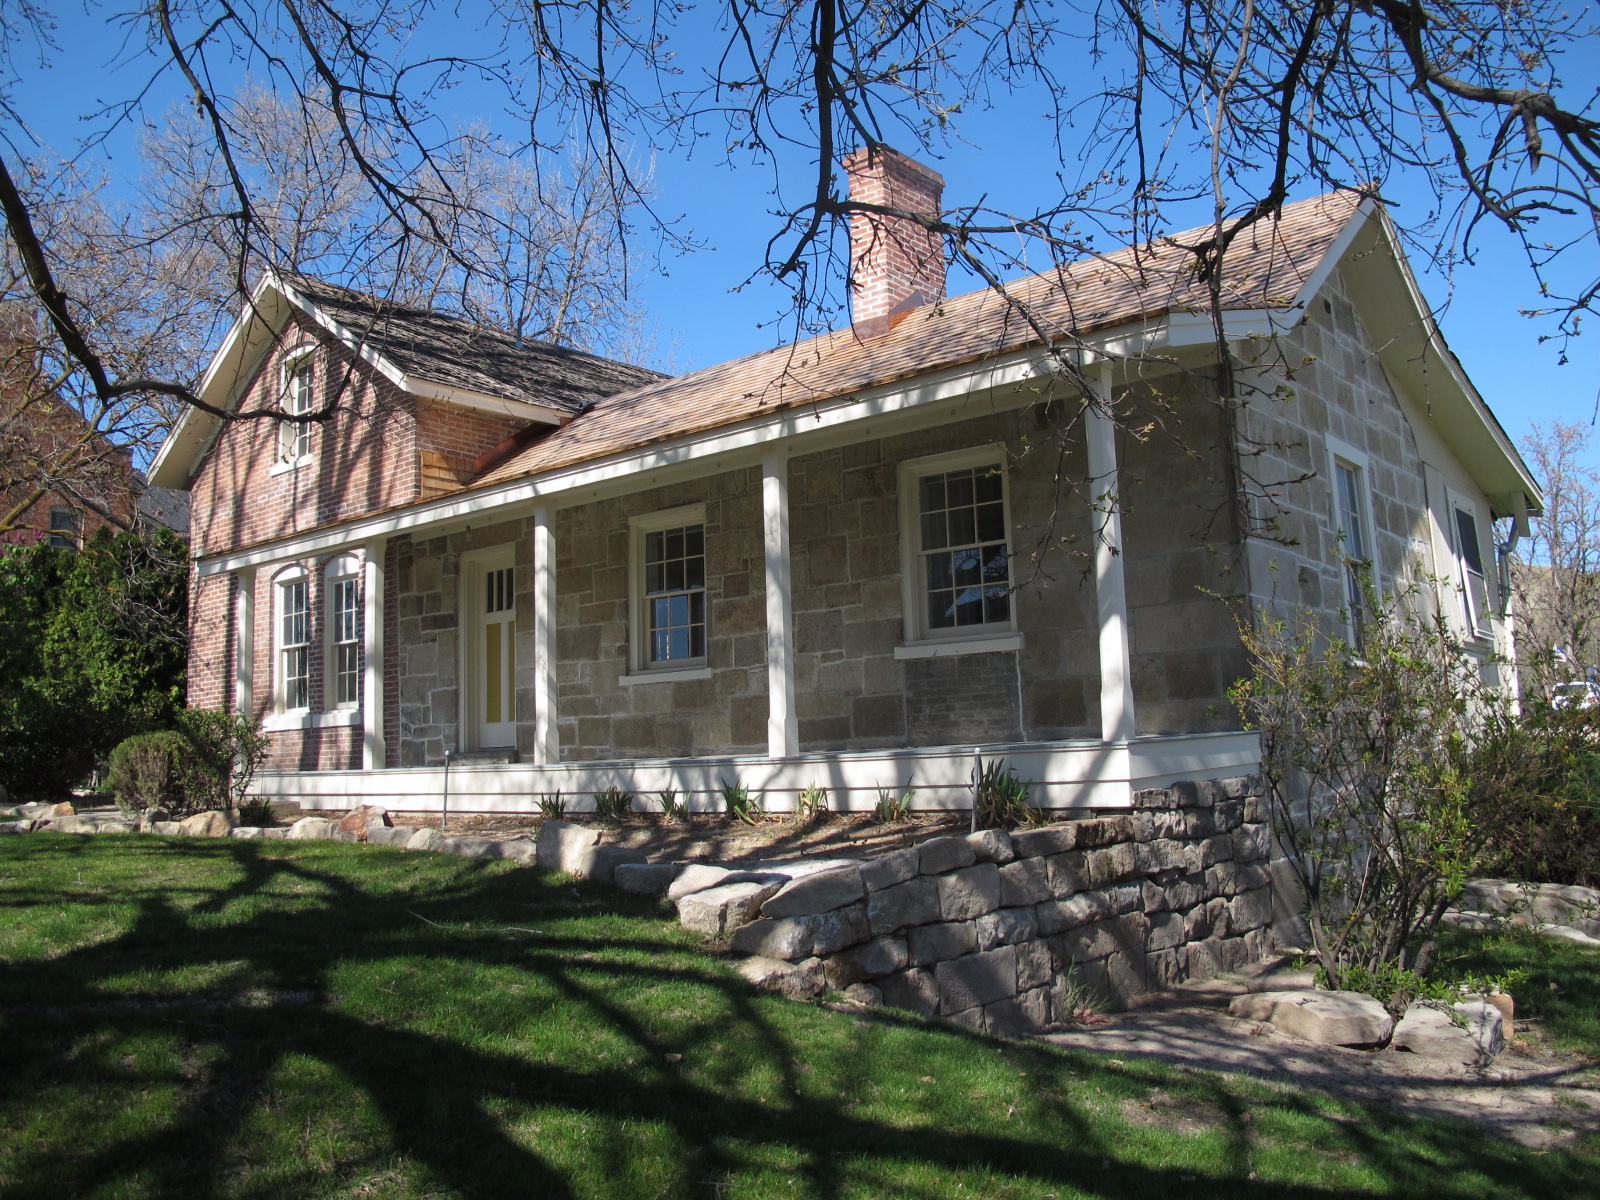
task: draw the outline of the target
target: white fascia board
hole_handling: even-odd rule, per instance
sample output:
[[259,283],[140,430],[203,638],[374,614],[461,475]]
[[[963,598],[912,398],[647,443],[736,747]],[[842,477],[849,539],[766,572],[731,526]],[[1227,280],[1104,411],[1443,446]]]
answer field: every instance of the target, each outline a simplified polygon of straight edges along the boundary
[[[208,364],[195,394],[213,406],[227,411],[239,397],[239,382],[253,364],[249,334],[258,323],[271,329],[272,323],[264,308],[269,290],[284,296],[283,285],[269,272],[258,283]],[[214,439],[220,419],[191,406],[186,406],[182,415],[163,443],[150,469],[149,477],[153,486],[187,489],[191,485],[194,467]],[[173,455],[183,454],[183,462],[173,461]],[[226,386],[222,381],[226,371]]]
[[395,364],[377,351],[367,342],[320,310],[312,299],[282,281],[276,284],[285,296],[315,322],[330,333],[353,353],[371,365],[398,387],[404,388],[406,377],[404,372]]
[[[975,365],[967,364],[920,376],[914,382],[885,385],[855,395],[789,409],[664,443],[585,462],[544,475],[508,481],[492,488],[456,495],[318,531],[196,561],[198,574],[208,576],[360,544],[366,540],[464,521],[489,511],[497,511],[545,500],[562,507],[601,498],[606,494],[658,486],[661,473],[719,472],[759,462],[763,449],[777,442],[793,442],[799,453],[865,439],[900,416],[944,403],[960,403],[973,395],[1051,378],[1054,360],[1049,351],[1034,346]],[[1166,321],[1142,321],[1093,335],[1077,354],[1084,365],[1121,358],[1167,345],[1169,334]],[[1261,313],[1239,313],[1241,327],[1261,328]],[[1015,406],[1031,403],[1035,396],[1018,396]]]
[[1349,218],[1299,292],[1292,307],[1300,312],[1304,312],[1316,295],[1320,292],[1337,269],[1358,235],[1366,228],[1368,220],[1377,214],[1384,223],[1388,220],[1381,205],[1368,196],[1358,204],[1354,214]]
[[572,414],[548,406],[494,396],[473,390],[438,383],[402,374],[400,386],[406,391],[417,396],[471,408],[497,415],[554,425],[558,425],[564,417]]

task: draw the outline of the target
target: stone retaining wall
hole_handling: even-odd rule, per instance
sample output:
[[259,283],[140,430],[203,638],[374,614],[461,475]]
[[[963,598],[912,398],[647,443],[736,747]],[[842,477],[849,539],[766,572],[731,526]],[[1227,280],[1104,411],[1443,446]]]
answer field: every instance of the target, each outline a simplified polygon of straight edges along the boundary
[[784,882],[759,904],[759,917],[731,931],[732,946],[745,953],[783,960],[839,989],[868,984],[886,1004],[995,1031],[1037,1030],[1065,1019],[1082,990],[1112,1004],[1261,960],[1271,949],[1270,840],[1258,777],[1176,784],[1136,794],[1132,811],[1017,832],[984,831],[965,837],[937,838],[862,865],[843,866]]

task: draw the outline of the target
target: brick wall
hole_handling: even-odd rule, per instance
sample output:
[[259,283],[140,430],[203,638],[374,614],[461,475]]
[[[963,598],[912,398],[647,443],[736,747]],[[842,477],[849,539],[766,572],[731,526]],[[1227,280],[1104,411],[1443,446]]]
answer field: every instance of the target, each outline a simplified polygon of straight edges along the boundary
[[[886,317],[915,293],[920,293],[924,304],[936,302],[945,296],[945,267],[943,238],[913,221],[866,213],[852,213],[850,230],[852,322],[876,331],[887,331]],[[943,179],[936,172],[888,147],[859,150],[844,161],[849,174],[851,200],[936,217],[941,216]]]

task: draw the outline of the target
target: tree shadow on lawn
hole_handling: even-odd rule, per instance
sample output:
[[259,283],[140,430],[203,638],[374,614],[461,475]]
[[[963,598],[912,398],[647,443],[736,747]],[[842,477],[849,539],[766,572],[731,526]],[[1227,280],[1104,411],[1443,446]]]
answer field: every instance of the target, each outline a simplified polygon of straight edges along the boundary
[[[0,920],[16,921],[63,909],[108,909],[121,930],[92,944],[0,960],[0,1157],[0,1191],[11,1197],[105,1194],[295,1196],[338,1192],[552,1197],[752,1194],[946,1196],[952,1177],[978,1178],[992,1195],[1074,1190],[1099,1196],[1367,1196],[1373,1188],[1258,1181],[1253,1165],[1275,1120],[1332,1166],[1367,1167],[1390,1191],[1441,1196],[1600,1194],[1600,1165],[1573,1155],[1533,1156],[1461,1125],[1407,1121],[1380,1109],[1367,1119],[1308,1094],[1244,1089],[1227,1078],[1096,1059],[997,1039],[887,1011],[853,1017],[757,993],[644,901],[525,868],[333,845],[88,840],[38,835],[0,851]],[[1222,1147],[1155,1145],[1114,1107],[1158,1087],[1215,1116]],[[87,872],[114,876],[114,887],[81,884]],[[909,1092],[897,1107],[879,1096],[886,1086]]]

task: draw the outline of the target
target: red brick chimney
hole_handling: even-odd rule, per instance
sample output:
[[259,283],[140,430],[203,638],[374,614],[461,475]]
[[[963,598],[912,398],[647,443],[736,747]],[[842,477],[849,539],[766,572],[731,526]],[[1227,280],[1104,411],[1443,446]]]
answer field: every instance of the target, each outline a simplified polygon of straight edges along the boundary
[[[850,235],[851,263],[852,323],[859,337],[872,338],[887,333],[900,315],[944,298],[945,266],[943,237],[908,219],[859,212],[852,214]],[[859,149],[843,161],[849,177],[849,199],[938,218],[942,211],[943,176],[890,147],[880,145]]]

